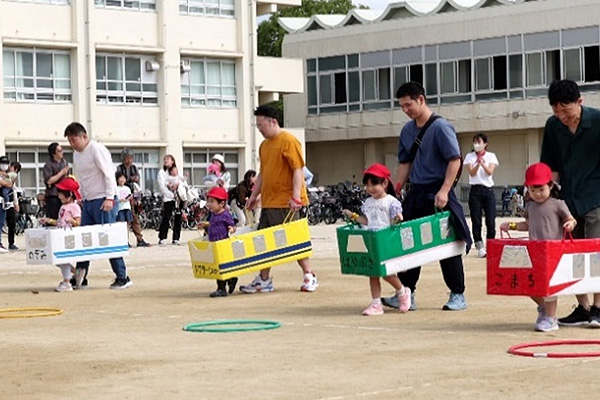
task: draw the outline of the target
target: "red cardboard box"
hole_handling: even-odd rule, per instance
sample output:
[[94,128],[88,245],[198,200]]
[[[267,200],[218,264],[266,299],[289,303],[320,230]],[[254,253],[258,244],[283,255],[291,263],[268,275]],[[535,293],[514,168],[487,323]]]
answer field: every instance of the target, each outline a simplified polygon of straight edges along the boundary
[[600,292],[600,239],[559,240],[543,241],[520,239],[489,239],[487,243],[487,294],[503,295],[544,296],[582,294]]

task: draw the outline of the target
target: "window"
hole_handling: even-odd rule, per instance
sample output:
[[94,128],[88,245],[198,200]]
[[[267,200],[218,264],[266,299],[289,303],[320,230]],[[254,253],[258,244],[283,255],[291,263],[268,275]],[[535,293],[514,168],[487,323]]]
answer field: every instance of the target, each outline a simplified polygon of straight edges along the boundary
[[235,0],[179,0],[179,10],[181,14],[198,15],[229,17],[233,17],[235,14]]
[[558,50],[550,50],[546,51],[526,54],[526,81],[528,87],[545,86],[551,82],[560,78],[560,59]]
[[211,149],[199,149],[197,150],[184,150],[184,161],[183,165],[184,173],[189,174],[188,184],[195,187],[201,187],[203,179],[206,175],[207,169],[211,159],[216,154],[222,154],[225,159],[225,165],[231,176],[230,187],[235,186],[244,175],[239,173],[238,154],[237,150]]
[[146,62],[151,62],[156,60],[151,56],[140,56],[120,54],[115,54],[107,55],[100,54],[96,56],[96,100],[98,103],[151,105],[158,103],[157,88],[157,83],[158,75],[156,71],[148,71],[146,68]]
[[599,46],[590,46],[588,47],[583,47],[563,50],[563,64],[564,78],[573,80],[580,83],[587,82],[595,82],[600,80]]
[[237,107],[237,94],[236,85],[235,62],[223,60],[201,59],[183,59],[182,64],[190,66],[189,71],[183,72],[181,76],[181,101],[183,107],[204,107],[233,108]]
[[372,69],[362,71],[363,83],[363,101],[391,100],[391,94],[390,67],[386,68]]
[[442,94],[463,93],[469,93],[471,90],[471,60],[457,60],[453,61],[440,63],[440,77],[441,85],[440,89]]
[[474,60],[475,72],[475,90],[478,91],[503,90],[507,89],[507,79],[506,75],[507,71],[507,56],[494,56],[496,57],[491,57]]
[[40,102],[71,102],[72,97],[71,84],[70,56],[68,52],[37,49],[16,49],[4,48],[3,53],[3,71],[4,99],[19,102],[25,101]]
[[34,3],[53,4],[66,5],[70,4],[70,0],[11,0],[14,1],[21,2]]
[[94,0],[94,4],[99,7],[112,8],[128,9],[141,10],[156,10],[156,0]]

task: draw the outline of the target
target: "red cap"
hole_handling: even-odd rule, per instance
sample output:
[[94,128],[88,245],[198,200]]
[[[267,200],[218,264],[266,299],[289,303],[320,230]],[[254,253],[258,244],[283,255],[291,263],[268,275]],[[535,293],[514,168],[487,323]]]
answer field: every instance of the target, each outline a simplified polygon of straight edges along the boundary
[[386,166],[382,164],[377,163],[372,165],[369,168],[364,171],[363,175],[369,174],[380,178],[389,179],[391,175],[389,170]]
[[81,200],[81,196],[79,192],[80,185],[79,184],[74,178],[70,177],[65,177],[64,179],[59,182],[55,185],[57,189],[66,191],[70,191],[74,193],[77,200]]
[[543,163],[536,163],[528,167],[525,174],[525,179],[524,186],[539,186],[547,184],[552,181],[552,172],[550,168],[547,164]]
[[218,186],[211,188],[207,195],[207,197],[212,197],[219,200],[224,200],[225,202],[228,198],[228,195],[226,190],[222,187]]

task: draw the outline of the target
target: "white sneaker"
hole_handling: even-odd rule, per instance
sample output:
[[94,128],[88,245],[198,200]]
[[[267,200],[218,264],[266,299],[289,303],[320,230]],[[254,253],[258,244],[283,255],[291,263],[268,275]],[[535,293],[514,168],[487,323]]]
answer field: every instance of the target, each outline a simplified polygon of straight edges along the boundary
[[480,258],[485,258],[487,254],[486,250],[485,248],[481,248],[477,250],[477,256]]
[[166,239],[162,239],[160,240],[159,240],[158,244],[161,245],[166,245],[168,244]]
[[177,245],[177,246],[181,245],[181,242],[178,240],[173,240],[172,243],[173,245]]
[[250,294],[260,292],[273,292],[274,288],[271,277],[265,280],[263,280],[259,273],[249,285],[240,285],[240,291]]
[[305,273],[303,282],[301,286],[300,290],[304,292],[313,292],[317,289],[318,285],[318,281],[315,272]]
[[57,287],[55,289],[56,292],[62,292],[73,291],[73,289],[72,285],[68,282],[61,281]]

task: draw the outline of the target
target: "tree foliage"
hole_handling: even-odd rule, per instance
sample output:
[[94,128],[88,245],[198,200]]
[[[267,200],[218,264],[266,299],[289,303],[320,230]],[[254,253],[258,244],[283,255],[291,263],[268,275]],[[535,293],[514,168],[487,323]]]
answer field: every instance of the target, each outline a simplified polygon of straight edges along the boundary
[[[272,15],[269,19],[261,23],[258,28],[258,34],[257,38],[258,46],[258,55],[262,56],[281,57],[282,42],[286,32],[278,23],[279,17],[310,17],[317,14],[346,14],[351,10],[357,8],[350,0],[303,0],[301,6],[286,8]],[[364,9],[369,8],[361,5],[359,8]]]

